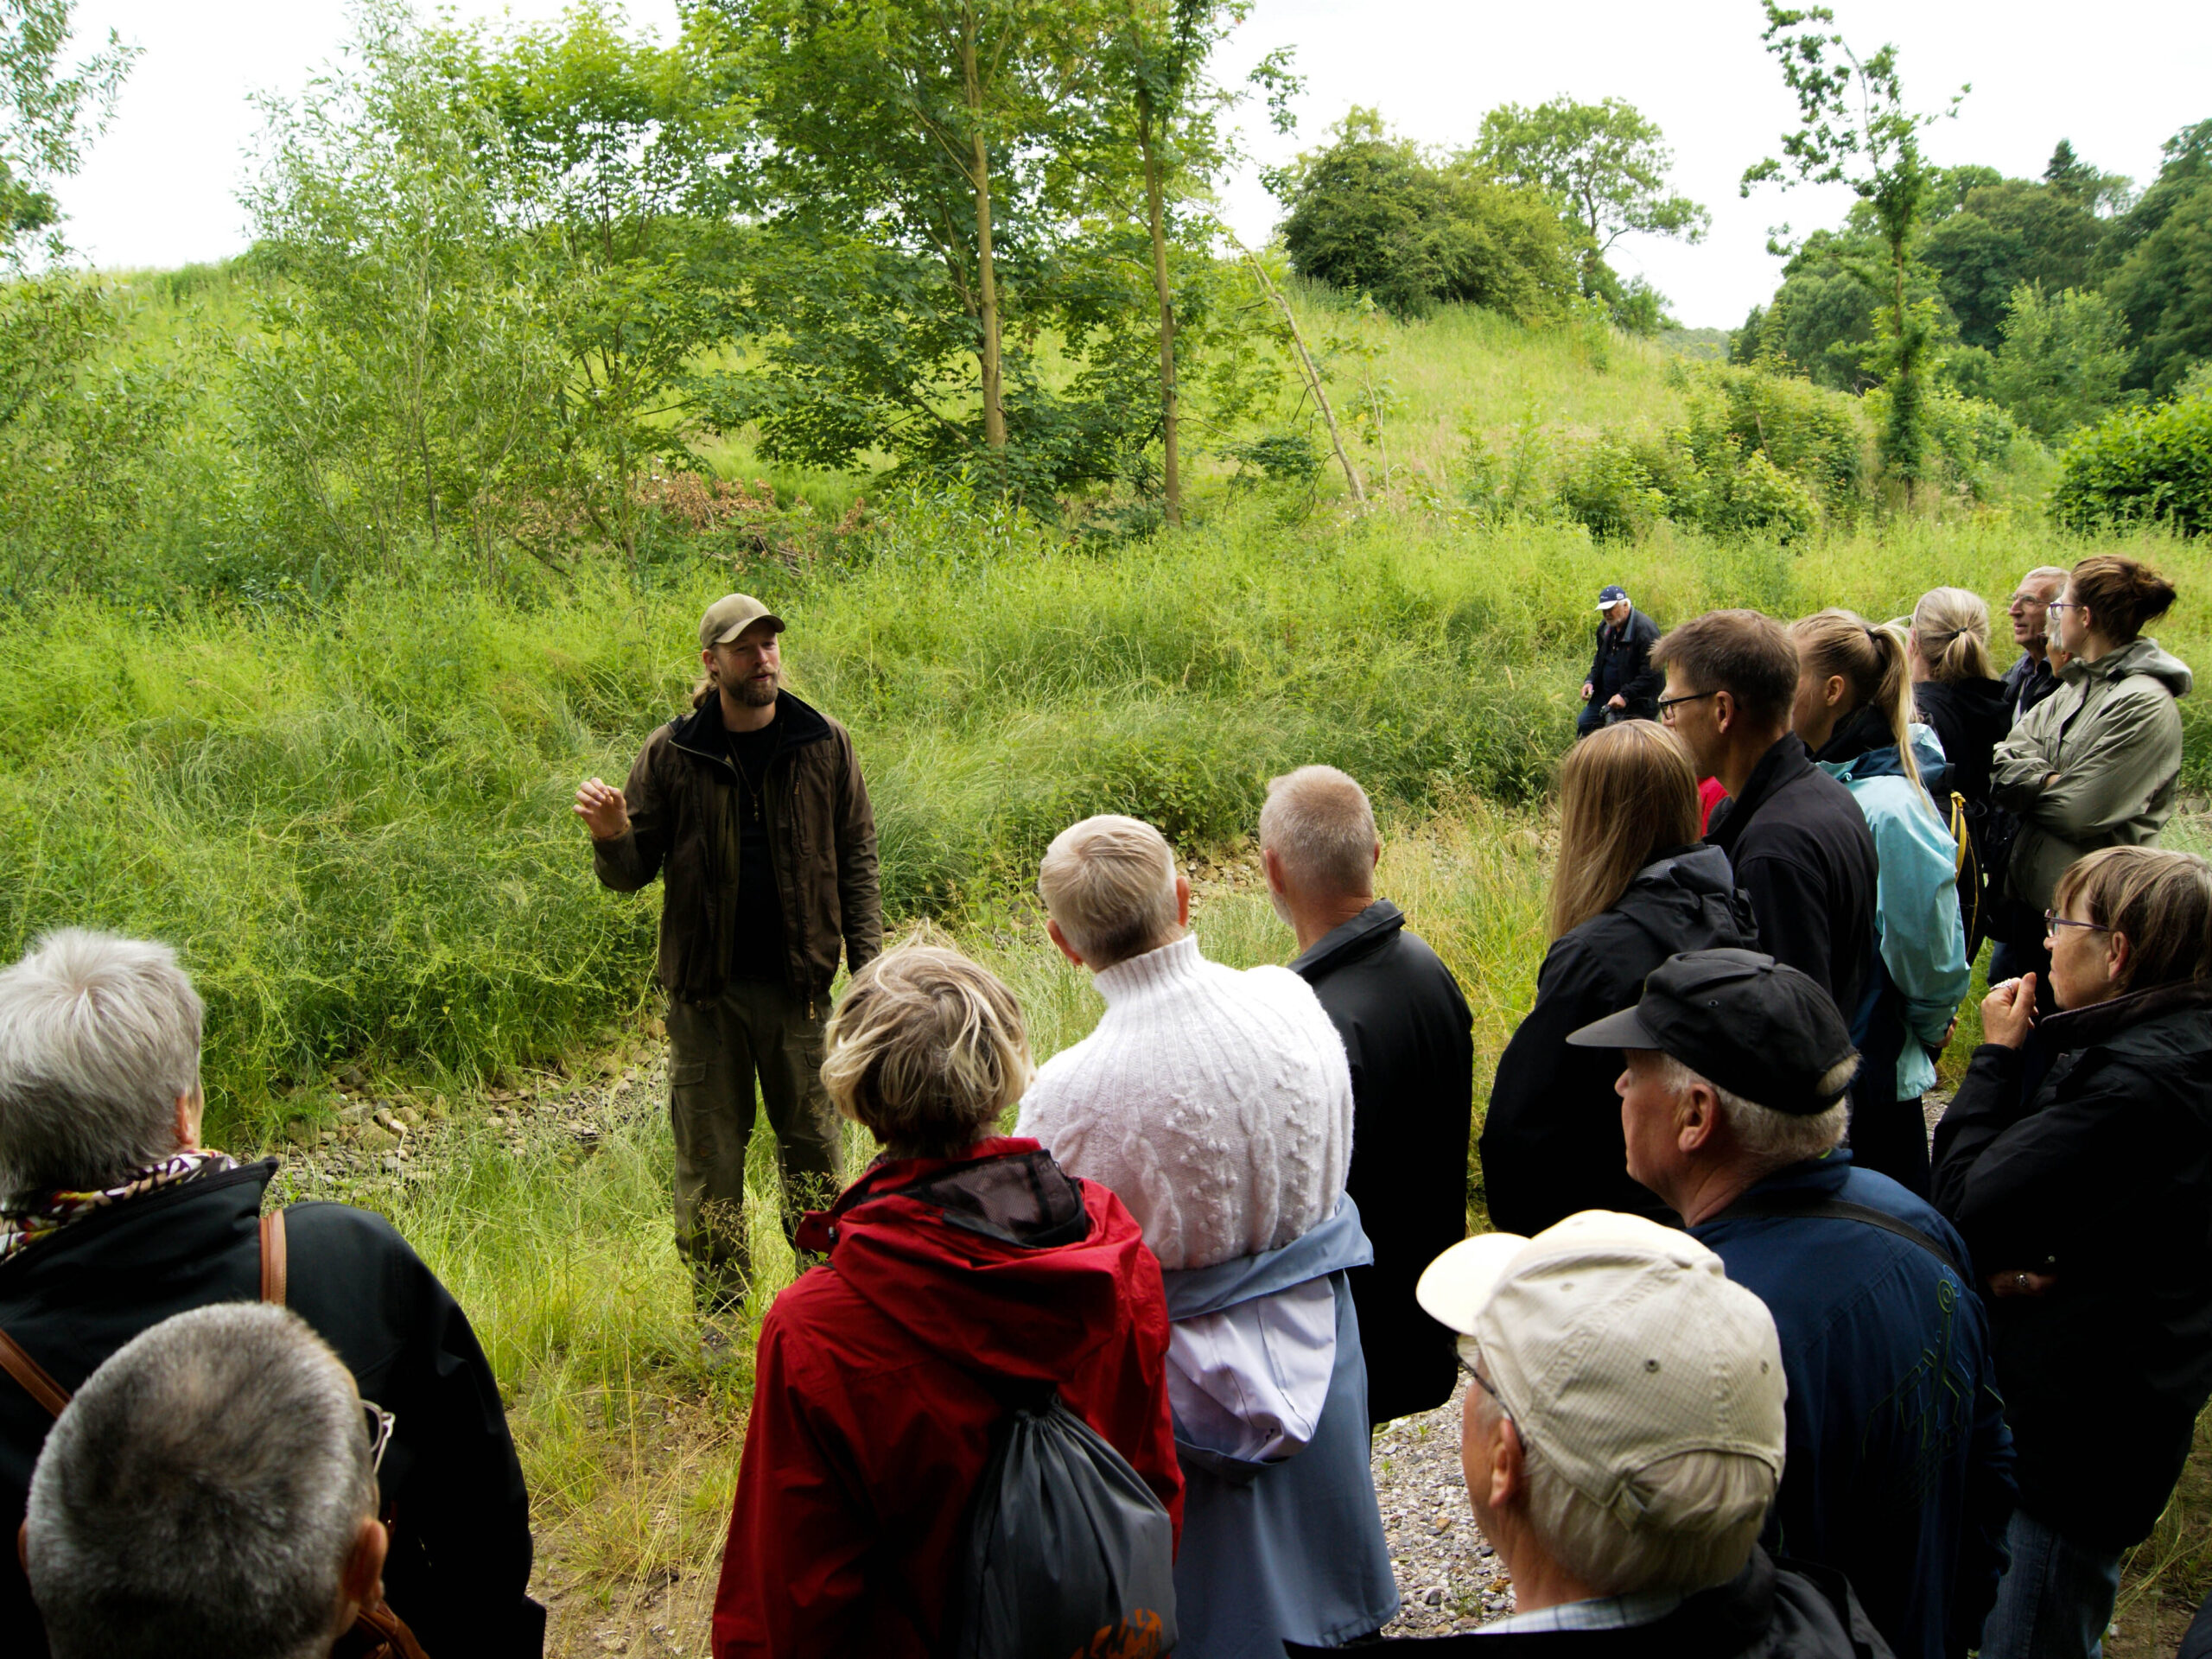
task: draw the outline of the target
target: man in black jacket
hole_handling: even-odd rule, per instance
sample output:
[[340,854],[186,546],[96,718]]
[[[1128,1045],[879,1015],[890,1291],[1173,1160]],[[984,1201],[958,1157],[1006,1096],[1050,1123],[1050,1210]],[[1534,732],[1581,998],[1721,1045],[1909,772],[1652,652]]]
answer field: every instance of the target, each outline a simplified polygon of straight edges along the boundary
[[1662,676],[1651,662],[1651,652],[1660,635],[1655,620],[1636,609],[1624,588],[1610,584],[1602,589],[1597,608],[1604,619],[1596,629],[1595,651],[1581,695],[1586,706],[1576,718],[1578,739],[1612,720],[1657,718],[1656,701]]
[[871,804],[849,732],[782,686],[779,641],[785,624],[755,597],[731,594],[708,608],[699,626],[704,677],[693,691],[693,710],[653,732],[619,791],[595,777],[579,787],[574,809],[591,833],[594,872],[604,887],[627,893],[664,879],[658,978],[667,998],[677,1246],[690,1259],[703,1312],[727,1313],[748,1287],[745,1170],[758,1093],[775,1135],[787,1238],[806,1208],[827,1203],[839,1182],[837,1131],[819,1079],[831,986],[841,960],[855,975],[882,949],[878,858]]
[[[286,1210],[279,1248],[264,1250],[259,1211],[275,1161],[243,1166],[200,1144],[201,1002],[167,946],[69,930],[50,936],[0,977],[0,1537],[12,1537],[23,1515],[32,1470],[60,1402],[123,1344],[173,1314],[219,1301],[283,1300],[308,1322],[353,1372],[361,1395],[392,1414],[396,1426],[379,1476],[381,1511],[392,1525],[385,1580],[388,1602],[430,1654],[524,1659],[542,1651],[545,1613],[524,1593],[532,1557],[527,1497],[495,1378],[461,1307],[385,1218],[329,1202]],[[15,1549],[0,1549],[0,1630],[14,1659],[43,1659],[48,1645]]]
[[1471,1015],[1454,979],[1431,949],[1408,930],[1396,906],[1372,896],[1379,845],[1370,801],[1356,780],[1330,766],[1309,766],[1271,781],[1259,832],[1271,899],[1302,948],[1292,968],[1311,984],[1346,1046],[1354,1096],[1354,1134],[1347,1186],[1374,1250],[1374,1265],[1349,1273],[1368,1366],[1370,1421],[1377,1423],[1445,1403],[1456,1377],[1449,1343],[1419,1312],[1413,1291],[1423,1267],[1465,1233],[1472,1078]]
[[1789,729],[1799,671],[1797,651],[1783,625],[1753,611],[1711,612],[1673,629],[1655,647],[1652,658],[1666,677],[1660,716],[1688,751],[1699,775],[1716,777],[1729,793],[1707,822],[1707,840],[1728,854],[1738,884],[1750,898],[1763,950],[1812,977],[1849,1019],[1872,985],[1877,944],[1877,862],[1874,842],[1864,816],[1846,787],[1813,764],[1805,746]]

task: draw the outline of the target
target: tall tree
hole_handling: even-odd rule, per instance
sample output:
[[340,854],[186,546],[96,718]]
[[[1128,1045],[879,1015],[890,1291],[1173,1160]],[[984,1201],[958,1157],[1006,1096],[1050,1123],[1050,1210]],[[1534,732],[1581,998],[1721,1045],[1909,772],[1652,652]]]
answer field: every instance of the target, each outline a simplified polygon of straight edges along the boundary
[[1660,128],[1624,100],[1611,98],[1592,105],[1560,98],[1529,109],[1509,103],[1487,112],[1468,159],[1501,180],[1544,189],[1560,198],[1587,233],[1596,255],[1602,257],[1620,236],[1633,232],[1700,241],[1710,225],[1710,212],[1686,196],[1668,194],[1666,176],[1674,161]]
[[137,48],[124,44],[111,29],[102,49],[66,68],[62,58],[71,34],[72,0],[0,0],[0,257],[13,263],[21,258],[25,240],[44,231],[54,255],[62,252],[58,235],[59,210],[51,193],[54,183],[77,172],[87,143],[105,129]]
[[1782,156],[1763,159],[1743,175],[1741,194],[1766,181],[1846,183],[1872,209],[1884,257],[1878,267],[1854,259],[1846,266],[1855,277],[1883,296],[1884,379],[1889,390],[1889,411],[1879,448],[1885,467],[1905,487],[1908,501],[1925,474],[1929,441],[1926,407],[1936,308],[1931,301],[1911,302],[1916,247],[1936,188],[1937,176],[1920,150],[1919,132],[1955,108],[1971,88],[1962,86],[1946,112],[1916,113],[1905,106],[1896,47],[1887,44],[1864,59],[1839,34],[1821,32],[1834,18],[1827,8],[1789,9],[1763,0],[1767,26],[1761,37],[1800,105],[1800,125],[1782,138]]

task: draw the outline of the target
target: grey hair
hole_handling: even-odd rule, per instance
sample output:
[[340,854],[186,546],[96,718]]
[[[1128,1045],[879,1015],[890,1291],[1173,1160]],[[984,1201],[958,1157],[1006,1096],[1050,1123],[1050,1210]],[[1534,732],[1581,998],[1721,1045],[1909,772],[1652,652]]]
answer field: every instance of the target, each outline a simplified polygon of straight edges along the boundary
[[50,1190],[96,1191],[175,1152],[175,1103],[198,1090],[204,1006],[168,944],[70,928],[47,934],[22,960],[0,972],[0,1200]]
[[345,1567],[377,1498],[368,1432],[353,1376],[297,1315],[262,1303],[224,1303],[185,1313],[149,1328],[111,1356],[81,1388],[48,1433],[31,1479],[27,1511],[28,1577],[57,1659],[321,1659],[334,1637]]
[[[1832,1107],[1815,1114],[1789,1114],[1759,1104],[1723,1089],[1663,1052],[1657,1056],[1659,1077],[1663,1086],[1679,1092],[1699,1082],[1713,1090],[1732,1137],[1750,1160],[1770,1170],[1824,1155],[1840,1145],[1847,1126],[1848,1100],[1840,1097]],[[1857,1070],[1859,1058],[1854,1053],[1821,1079],[1820,1093],[1842,1094]]]
[[[1552,1560],[1603,1596],[1654,1591],[1694,1592],[1730,1580],[1748,1560],[1779,1483],[1779,1471],[1750,1454],[1702,1448],[1657,1459],[1639,1472],[1634,1483],[1656,1514],[1695,1516],[1694,1525],[1632,1525],[1576,1488],[1536,1445],[1522,1438],[1529,1526]],[[1465,1408],[1480,1412],[1479,1422],[1492,1423],[1503,1408],[1484,1391],[1470,1390]],[[1471,1366],[1478,1355],[1472,1338],[1461,1338],[1459,1351]]]
[[1270,780],[1260,819],[1259,834],[1262,848],[1275,852],[1295,886],[1352,895],[1371,894],[1377,838],[1374,817],[1369,796],[1354,779],[1333,767],[1313,764]]
[[2063,586],[2071,576],[2071,570],[2066,568],[2046,565],[2032,569],[2022,578],[2021,584],[2056,582]]
[[1061,832],[1049,846],[1039,866],[1039,892],[1050,917],[1089,968],[1101,970],[1172,943],[1179,935],[1173,850],[1158,830],[1140,820],[1120,815],[1098,815],[1081,821]]

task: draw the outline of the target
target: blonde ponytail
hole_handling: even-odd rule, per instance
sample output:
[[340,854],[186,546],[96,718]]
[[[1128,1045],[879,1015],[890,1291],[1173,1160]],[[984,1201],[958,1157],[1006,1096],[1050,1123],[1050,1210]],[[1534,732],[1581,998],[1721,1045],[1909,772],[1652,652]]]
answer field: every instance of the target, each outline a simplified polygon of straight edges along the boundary
[[1895,624],[1876,626],[1855,613],[1830,608],[1799,620],[1790,629],[1803,660],[1820,678],[1841,677],[1852,691],[1851,712],[1872,704],[1878,712],[1898,752],[1901,770],[1929,811],[1936,810],[1918,769],[1909,738],[1915,713],[1905,635]]

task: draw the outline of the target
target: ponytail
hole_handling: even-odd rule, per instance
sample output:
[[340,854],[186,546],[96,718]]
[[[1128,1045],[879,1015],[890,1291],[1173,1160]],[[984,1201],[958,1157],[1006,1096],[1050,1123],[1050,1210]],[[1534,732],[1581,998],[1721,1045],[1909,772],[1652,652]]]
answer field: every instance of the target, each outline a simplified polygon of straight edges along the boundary
[[1919,773],[1909,736],[1915,713],[1907,647],[1903,631],[1893,624],[1877,626],[1853,612],[1831,608],[1800,620],[1791,628],[1803,660],[1819,677],[1840,677],[1851,688],[1853,709],[1870,706],[1878,711],[1898,752],[1900,768],[1919,798],[1932,813],[1936,809]]
[[1910,620],[1913,640],[1934,681],[1948,683],[1995,677],[1988,643],[1990,623],[1988,607],[1979,595],[1958,588],[1938,588],[1922,596]]
[[2075,599],[2088,607],[2096,629],[2116,645],[2128,643],[2139,635],[2143,627],[2169,610],[2177,595],[2176,585],[2147,565],[2120,555],[2099,555],[2086,558],[2075,566],[2069,578]]

